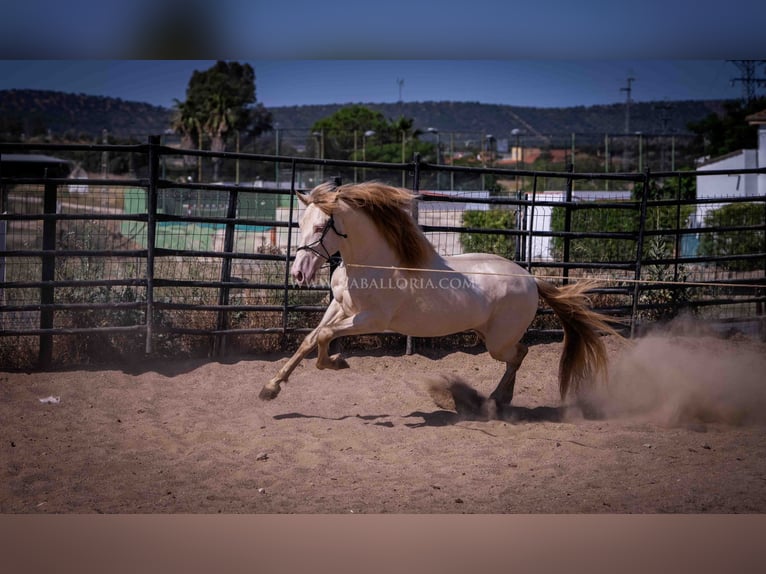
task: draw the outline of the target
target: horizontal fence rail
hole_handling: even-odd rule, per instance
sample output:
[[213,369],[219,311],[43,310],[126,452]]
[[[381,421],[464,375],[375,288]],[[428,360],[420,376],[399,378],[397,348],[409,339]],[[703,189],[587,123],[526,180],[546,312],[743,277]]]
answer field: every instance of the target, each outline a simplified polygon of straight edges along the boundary
[[[514,260],[536,276],[562,283],[591,278],[594,306],[624,319],[631,333],[685,311],[717,323],[751,321],[762,326],[766,296],[766,170],[616,173],[584,173],[486,167],[461,167],[414,160],[396,164],[271,155],[176,149],[153,137],[146,144],[123,146],[94,145],[0,144],[0,343],[10,357],[12,343],[35,346],[38,366],[49,366],[54,358],[106,349],[108,337],[122,338],[108,349],[141,345],[145,353],[226,353],[232,342],[249,336],[271,341],[269,348],[280,348],[315,325],[329,301],[329,269],[324,269],[317,286],[299,289],[290,282],[289,266],[294,258],[300,205],[295,194],[310,190],[300,180],[306,170],[360,180],[369,175],[387,183],[407,186],[418,194],[412,213],[441,256],[470,251],[494,252]],[[138,176],[93,178],[21,176],[9,169],[3,155],[29,151],[132,155]],[[251,163],[274,169],[274,181],[226,182],[187,181],[169,175],[169,166],[200,161]],[[695,178],[731,176],[760,178],[757,195],[721,197],[694,194]],[[478,175],[483,185],[474,191],[422,187],[428,173]],[[559,329],[542,307],[533,326],[539,332]],[[484,189],[484,177],[511,181],[504,189]],[[627,189],[594,191],[594,182],[624,185]]]

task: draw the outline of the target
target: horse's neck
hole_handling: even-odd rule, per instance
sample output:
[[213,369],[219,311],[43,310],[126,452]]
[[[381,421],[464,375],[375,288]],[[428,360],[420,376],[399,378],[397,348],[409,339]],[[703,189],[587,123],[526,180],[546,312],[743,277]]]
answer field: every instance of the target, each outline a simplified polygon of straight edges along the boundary
[[[372,220],[367,214],[349,209],[336,212],[335,218],[342,225],[341,232],[347,235],[347,239],[341,242],[340,253],[345,264],[369,265],[389,267],[402,267],[403,263],[395,251],[391,247]],[[448,264],[434,249],[431,256],[419,266],[426,269],[439,269],[448,268]]]
[[370,217],[361,213],[348,212],[341,216],[344,230],[348,237],[341,245],[341,254],[344,262],[348,264],[367,264],[389,266],[393,266],[398,264],[397,256],[380,233]]
[[400,264],[396,254],[379,231],[369,216],[363,213],[344,210],[336,215],[336,219],[342,226],[342,232],[348,236],[346,240],[342,241],[340,249],[343,261],[347,264],[364,264],[386,266],[396,266]]

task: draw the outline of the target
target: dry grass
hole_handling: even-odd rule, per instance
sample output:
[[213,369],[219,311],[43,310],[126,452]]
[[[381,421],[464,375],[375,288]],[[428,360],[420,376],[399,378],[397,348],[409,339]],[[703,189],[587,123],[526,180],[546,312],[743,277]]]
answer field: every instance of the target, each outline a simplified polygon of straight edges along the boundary
[[[316,326],[323,312],[291,311],[284,316],[285,261],[237,259],[232,262],[232,277],[251,284],[274,286],[270,288],[230,288],[230,310],[227,314],[228,329],[274,331],[255,334],[227,334],[226,349],[233,353],[271,353],[295,348],[303,337],[300,331]],[[156,332],[152,341],[154,355],[161,357],[189,357],[210,355],[215,336],[173,333],[178,330],[212,331],[219,327],[218,311],[162,308],[162,304],[218,305],[219,288],[202,286],[157,286],[154,295],[158,307],[153,318]],[[136,308],[122,308],[55,311],[55,328],[96,328],[145,324],[146,288],[141,286],[97,287],[56,287],[56,303],[105,304],[112,303],[135,304]],[[57,365],[90,364],[144,357],[145,335],[142,331],[124,335],[105,334],[63,335],[54,337],[53,360]],[[122,233],[120,221],[62,220],[57,223],[57,245],[59,249],[86,250],[120,250],[141,248]],[[139,258],[95,257],[57,257],[56,280],[139,279],[146,277],[146,260]],[[164,279],[210,282],[221,280],[222,258],[163,256],[156,259],[155,277]],[[122,210],[124,188],[108,188],[79,193],[59,191],[60,208],[64,213]],[[594,309],[627,310],[632,306],[632,284],[619,283],[619,279],[633,279],[633,272],[571,270],[570,280],[598,277],[605,287],[628,286],[627,293],[593,293],[591,298]],[[0,338],[0,368],[32,368],[37,362],[38,336],[9,336]],[[40,249],[42,245],[42,221],[11,221],[8,226],[7,249]],[[5,281],[22,282],[40,281],[42,268],[40,257],[8,257]],[[345,339],[342,346],[353,350],[404,349],[405,337],[397,335],[370,335]],[[465,333],[434,339],[419,339],[414,342],[419,350],[464,349],[481,348],[481,343],[474,334]],[[39,213],[43,197],[39,189],[13,190],[8,197],[14,213]],[[3,329],[35,329],[40,327],[39,310],[0,313]],[[4,289],[2,305],[38,305],[40,300],[39,287]],[[329,301],[327,291],[289,291],[287,295],[288,306],[326,306]],[[712,267],[690,266],[683,271],[688,282],[733,279],[731,272],[723,273]],[[238,237],[237,251],[281,255],[280,250],[264,245],[256,246],[254,237],[245,234]],[[544,331],[561,329],[558,319],[547,310],[536,317],[530,328]],[[673,298],[670,289],[642,293],[642,302],[667,302]],[[719,312],[747,314],[757,313],[753,303],[750,308],[723,309],[707,308],[700,312],[706,316]],[[534,274],[552,280],[563,275],[560,268],[533,267]],[[690,293],[695,300],[717,296],[722,291],[696,288]],[[274,306],[274,311],[251,311],[240,308],[247,305]],[[645,312],[639,319],[654,320],[659,317]],[[288,334],[279,332],[286,326]]]

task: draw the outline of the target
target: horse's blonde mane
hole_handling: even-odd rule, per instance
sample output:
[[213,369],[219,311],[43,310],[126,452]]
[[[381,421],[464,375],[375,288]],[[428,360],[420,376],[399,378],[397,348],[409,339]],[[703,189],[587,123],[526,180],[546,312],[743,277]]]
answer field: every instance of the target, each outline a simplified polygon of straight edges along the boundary
[[330,183],[318,185],[311,193],[308,199],[326,214],[331,215],[337,208],[339,202],[344,202],[354,208],[364,211],[372,220],[391,248],[395,251],[403,266],[408,267],[417,267],[423,265],[434,252],[434,248],[417,225],[409,210],[414,197],[412,193],[405,189],[390,186],[376,182],[365,182],[357,184],[349,184],[336,187]]

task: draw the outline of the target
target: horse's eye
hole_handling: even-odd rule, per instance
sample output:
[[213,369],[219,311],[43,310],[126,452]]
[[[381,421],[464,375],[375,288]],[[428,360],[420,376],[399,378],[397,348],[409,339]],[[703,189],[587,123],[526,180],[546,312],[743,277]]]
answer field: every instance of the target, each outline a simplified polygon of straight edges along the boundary
[[317,233],[321,233],[324,229],[325,226],[323,225],[315,225],[314,228],[314,232]]

